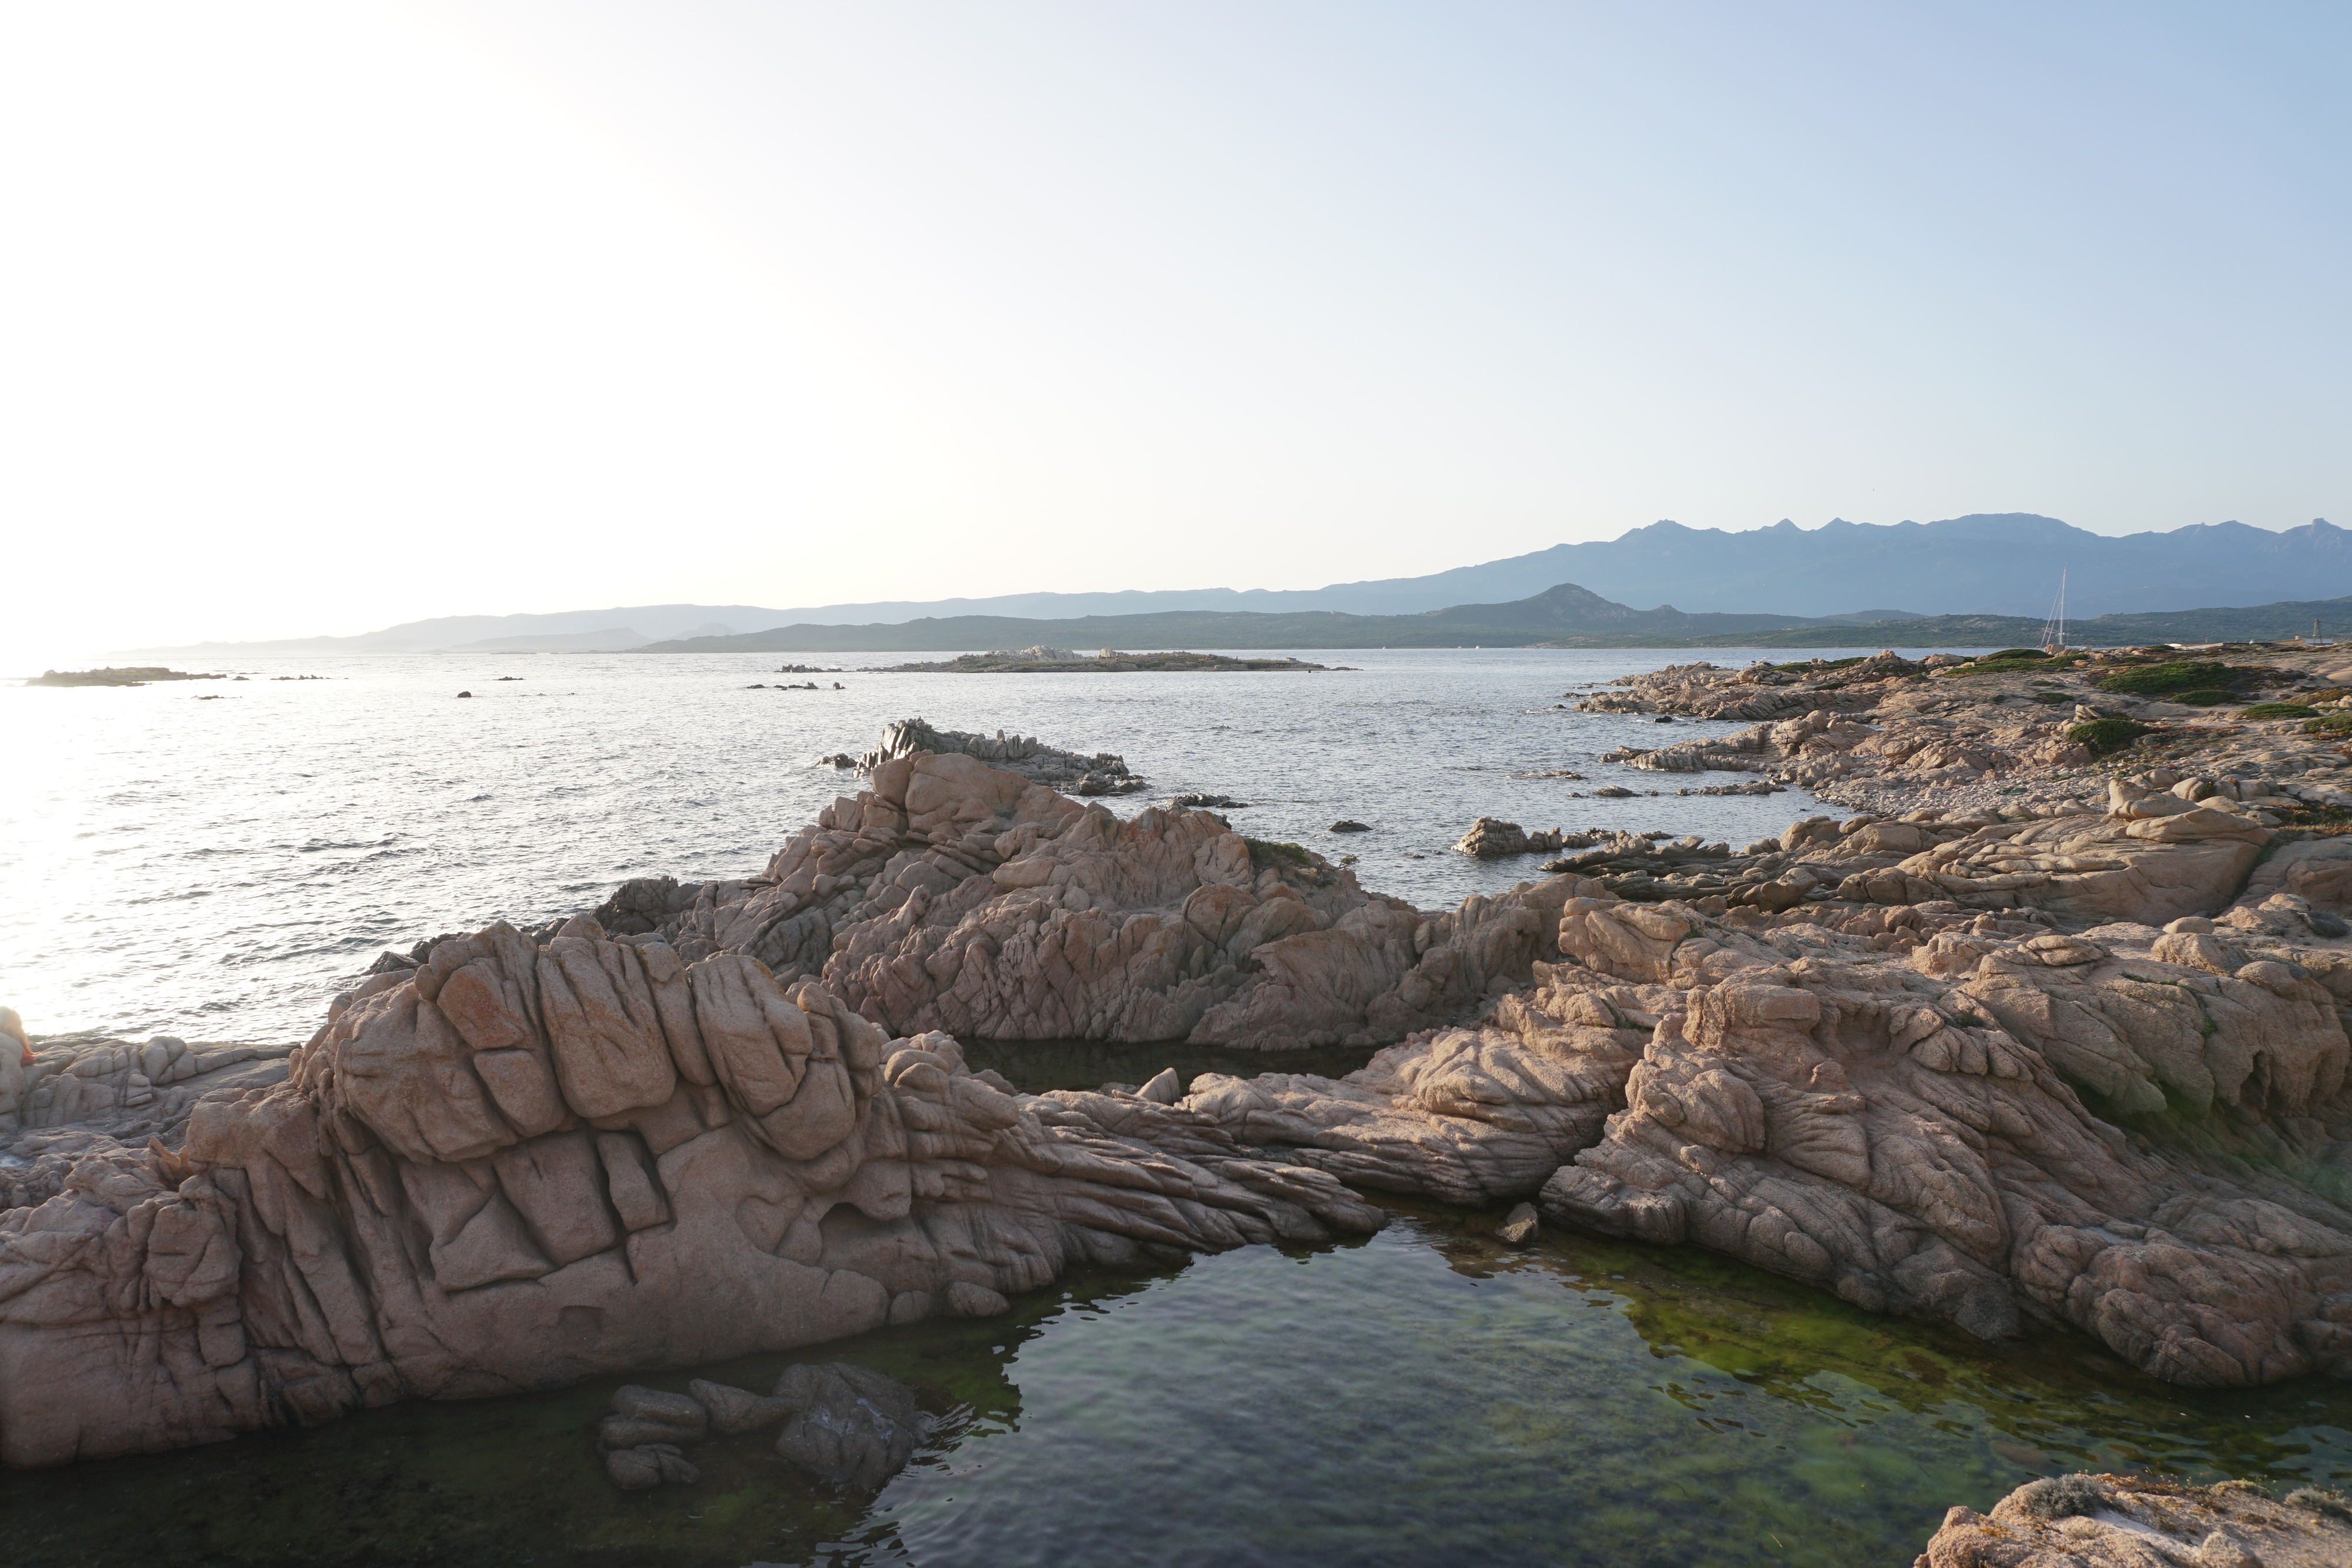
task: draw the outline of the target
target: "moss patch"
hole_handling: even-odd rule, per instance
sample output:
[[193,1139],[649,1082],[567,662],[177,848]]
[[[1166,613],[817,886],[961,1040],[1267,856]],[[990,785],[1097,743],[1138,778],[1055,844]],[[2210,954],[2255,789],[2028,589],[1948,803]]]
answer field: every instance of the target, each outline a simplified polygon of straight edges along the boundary
[[2252,720],[2299,718],[2314,718],[2318,716],[2315,710],[2305,705],[2281,702],[2269,702],[2250,706],[2242,711],[2241,716]]
[[2210,688],[2230,678],[2231,671],[2219,663],[2175,661],[2117,670],[2099,677],[2095,684],[2101,690],[2120,693],[2155,693]]
[[2103,754],[2122,748],[2142,736],[2152,733],[2150,727],[2123,717],[2106,717],[2071,727],[2065,733],[2067,739],[2087,746],[2096,754]]

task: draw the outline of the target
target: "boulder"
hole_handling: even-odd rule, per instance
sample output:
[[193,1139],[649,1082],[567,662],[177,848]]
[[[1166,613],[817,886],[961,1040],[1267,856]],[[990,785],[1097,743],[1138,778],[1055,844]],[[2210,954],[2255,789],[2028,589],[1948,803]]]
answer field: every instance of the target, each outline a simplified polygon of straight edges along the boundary
[[884,1374],[845,1364],[793,1366],[778,1380],[773,1396],[793,1410],[775,1443],[778,1454],[794,1465],[833,1483],[861,1491],[874,1491],[902,1469],[927,1432],[927,1422],[911,1390]]
[[694,1484],[700,1480],[700,1470],[687,1461],[675,1445],[650,1442],[641,1446],[612,1449],[605,1454],[605,1465],[608,1476],[624,1490],[648,1490],[662,1484]]
[[718,1435],[736,1435],[760,1430],[782,1422],[792,1413],[793,1406],[785,1400],[761,1396],[741,1389],[698,1378],[688,1385],[692,1399],[709,1412],[709,1430]]

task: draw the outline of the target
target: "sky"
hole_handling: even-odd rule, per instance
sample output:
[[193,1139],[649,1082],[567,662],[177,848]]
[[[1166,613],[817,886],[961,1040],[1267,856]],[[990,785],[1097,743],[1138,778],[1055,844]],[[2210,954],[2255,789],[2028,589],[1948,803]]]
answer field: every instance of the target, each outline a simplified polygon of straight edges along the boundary
[[1672,518],[1715,528],[2037,510],[2108,534],[2232,518],[2272,528],[2352,516],[2347,267],[2352,12],[2340,5],[1330,3],[640,0],[47,5],[0,3],[0,555],[10,585],[0,664],[128,643],[348,633],[418,617],[674,601],[791,605],[1059,589],[1295,587],[1431,571]]

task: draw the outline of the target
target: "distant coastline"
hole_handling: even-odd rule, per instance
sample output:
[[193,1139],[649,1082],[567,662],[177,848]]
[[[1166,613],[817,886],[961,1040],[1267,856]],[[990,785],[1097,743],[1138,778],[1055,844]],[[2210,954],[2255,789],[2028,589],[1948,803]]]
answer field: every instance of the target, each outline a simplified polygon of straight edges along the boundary
[[[792,625],[752,633],[666,640],[634,649],[635,653],[942,652],[1033,645],[1258,650],[1495,647],[1616,648],[1829,647],[1971,648],[2040,643],[2045,628],[2040,618],[1958,614],[1852,622],[1768,614],[1684,613],[1668,607],[1644,612],[1608,601],[1574,585],[1564,584],[1513,604],[1465,606],[1412,616],[1362,616],[1324,612],[1298,613],[1182,612],[1056,621],[969,616],[864,626]],[[2352,637],[2352,597],[2258,606],[2110,615],[2071,622],[2068,640],[2081,645],[2133,646],[2163,643],[2268,642],[2297,637]]]

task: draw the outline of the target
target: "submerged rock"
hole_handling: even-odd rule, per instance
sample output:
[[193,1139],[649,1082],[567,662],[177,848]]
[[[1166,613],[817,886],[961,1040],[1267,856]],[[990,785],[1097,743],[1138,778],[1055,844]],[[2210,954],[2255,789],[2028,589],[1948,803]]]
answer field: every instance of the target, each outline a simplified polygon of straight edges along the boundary
[[608,1476],[624,1490],[647,1490],[665,1483],[691,1485],[700,1481],[700,1470],[686,1460],[677,1445],[657,1442],[608,1450],[604,1459]]
[[748,1391],[697,1378],[688,1384],[690,1396],[709,1412],[709,1430],[719,1435],[735,1435],[760,1430],[781,1422],[792,1413],[792,1406],[783,1400],[758,1396]]
[[777,1453],[790,1462],[835,1484],[872,1492],[902,1469],[927,1432],[927,1422],[911,1390],[886,1375],[847,1364],[794,1365],[775,1385],[775,1397],[793,1410],[775,1444]]

